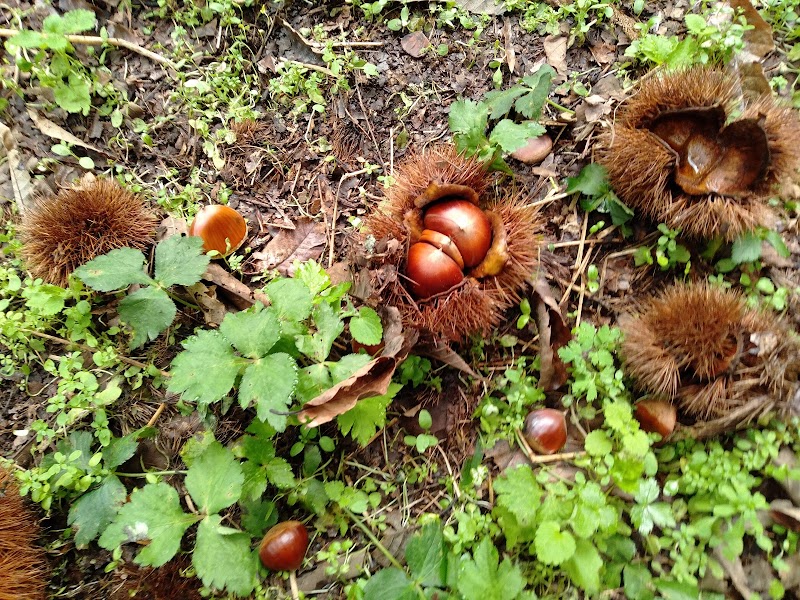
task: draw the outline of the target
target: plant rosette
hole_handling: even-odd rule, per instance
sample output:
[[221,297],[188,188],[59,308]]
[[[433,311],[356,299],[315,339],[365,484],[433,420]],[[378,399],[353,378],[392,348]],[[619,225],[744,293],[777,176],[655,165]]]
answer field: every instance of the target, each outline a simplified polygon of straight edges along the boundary
[[637,93],[620,108],[612,131],[602,136],[597,161],[607,169],[611,186],[626,204],[657,222],[661,222],[690,236],[701,239],[720,237],[729,242],[758,226],[770,226],[773,217],[767,202],[781,187],[793,183],[800,160],[794,146],[800,134],[800,123],[796,111],[781,105],[771,96],[739,98],[739,83],[735,76],[712,67],[695,68],[658,74],[643,81]]
[[399,307],[405,325],[457,342],[473,334],[486,334],[499,324],[506,309],[519,303],[521,290],[537,268],[540,220],[537,209],[525,203],[521,197],[494,195],[489,192],[491,179],[482,162],[459,155],[452,145],[443,145],[412,155],[397,168],[394,185],[387,190],[385,199],[374,213],[366,217],[364,230],[359,236],[360,248],[376,248],[368,258],[373,290],[384,290],[380,301]]

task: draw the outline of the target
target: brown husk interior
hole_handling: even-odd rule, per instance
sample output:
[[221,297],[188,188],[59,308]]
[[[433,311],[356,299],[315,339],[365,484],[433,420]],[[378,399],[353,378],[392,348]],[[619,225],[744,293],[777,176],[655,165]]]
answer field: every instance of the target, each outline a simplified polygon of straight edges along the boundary
[[782,415],[788,411],[800,390],[800,337],[777,315],[747,307],[744,298],[735,292],[706,284],[678,284],[667,289],[659,296],[643,302],[635,312],[620,319],[620,326],[624,333],[623,352],[626,370],[642,390],[675,403],[684,415],[697,420],[719,419],[732,421],[731,425],[738,425],[773,410]]
[[[769,196],[776,193],[778,186],[796,178],[800,154],[791,151],[791,146],[800,134],[800,123],[794,110],[779,105],[771,96],[744,103],[738,101],[736,94],[736,81],[733,76],[713,67],[695,67],[690,69],[655,75],[645,80],[637,93],[620,108],[613,130],[602,137],[596,159],[608,170],[610,184],[625,203],[657,222],[663,222],[672,228],[679,228],[689,236],[706,239],[719,236],[730,241],[757,226],[770,226],[773,218],[766,202]],[[769,152],[769,164],[761,177],[747,190],[735,197],[713,193],[698,195],[687,194],[673,182],[677,156],[649,129],[658,116],[691,109],[709,109],[720,108],[728,118],[737,109],[741,111],[740,119],[753,119],[759,122],[766,135]]]
[[398,267],[398,276],[386,286],[381,301],[398,307],[406,324],[457,342],[472,334],[487,334],[501,322],[504,310],[521,300],[520,291],[538,267],[540,221],[537,208],[526,203],[526,199],[520,195],[509,197],[498,196],[489,200],[490,178],[481,162],[460,156],[451,145],[442,145],[414,154],[397,168],[394,185],[386,192],[386,200],[365,220],[366,230],[361,237],[361,246],[368,234],[379,240],[394,239],[406,250],[413,241],[404,222],[407,213],[418,214],[414,201],[426,190],[431,182],[469,186],[479,195],[481,208],[497,212],[506,227],[509,260],[500,274],[478,280],[468,277],[452,291],[423,301],[413,298],[405,287],[403,272],[406,252],[395,252],[384,259]]

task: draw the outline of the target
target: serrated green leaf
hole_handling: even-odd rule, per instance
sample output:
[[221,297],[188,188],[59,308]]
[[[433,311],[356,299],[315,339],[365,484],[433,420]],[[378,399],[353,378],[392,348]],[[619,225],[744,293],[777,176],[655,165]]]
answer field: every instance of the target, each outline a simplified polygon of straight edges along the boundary
[[762,243],[762,238],[751,232],[742,235],[733,242],[731,250],[731,259],[735,264],[739,264],[756,261],[761,257]]
[[242,463],[241,467],[244,478],[242,486],[240,501],[254,501],[258,499],[263,495],[267,488],[267,478],[265,470],[261,465],[251,460],[247,460]]
[[[11,46],[28,49],[38,48],[43,45],[45,36],[43,36],[40,32],[29,30],[22,30],[15,34],[15,35],[8,39],[7,44]],[[61,36],[65,47],[66,45],[66,40]]]
[[239,404],[245,408],[252,404],[256,405],[257,415],[260,420],[266,421],[278,431],[283,431],[286,426],[286,415],[277,413],[272,411],[286,412],[291,403],[292,397],[297,380],[297,366],[294,359],[290,355],[283,353],[275,353],[254,361],[247,368],[243,374],[239,390]]
[[473,559],[461,559],[458,580],[458,590],[465,600],[513,600],[524,590],[525,581],[518,567],[507,558],[498,564],[499,558],[497,550],[489,538],[484,538],[475,550]]
[[138,430],[119,438],[113,438],[109,444],[102,450],[103,462],[105,468],[110,469],[114,469],[133,457],[138,447],[138,439],[142,434],[142,430]]
[[100,546],[108,550],[113,550],[123,543],[149,540],[149,544],[142,549],[135,560],[137,565],[158,567],[169,561],[179,551],[181,539],[187,528],[199,519],[194,515],[184,513],[181,508],[177,491],[170,485],[162,482],[155,484],[148,484],[141,488],[134,489],[127,504],[123,505],[112,523],[102,534],[99,541]]
[[327,387],[329,387],[346,379],[358,370],[374,359],[370,355],[363,353],[353,354],[344,355],[339,361],[329,363],[330,382]]
[[384,427],[386,420],[386,409],[398,391],[403,388],[401,384],[390,383],[387,394],[360,400],[352,409],[337,417],[337,422],[342,433],[346,435],[349,433],[358,443],[364,446],[380,428]]
[[298,322],[306,319],[310,316],[313,305],[313,297],[308,287],[301,280],[287,278],[273,281],[266,286],[264,291],[270,299],[272,305],[277,311],[281,319]]
[[254,537],[262,537],[266,531],[277,522],[278,516],[278,512],[273,501],[265,500],[261,499],[249,501],[243,498],[239,503],[242,508],[243,512],[241,523],[250,535]]
[[776,250],[777,254],[783,258],[788,258],[790,255],[790,251],[786,244],[781,236],[781,234],[774,230],[767,230],[764,234],[764,240],[766,241]]
[[555,565],[560,565],[572,557],[576,549],[576,543],[574,538],[568,531],[562,531],[560,526],[557,522],[551,521],[544,521],[539,526],[535,535],[534,544],[537,556],[539,560],[546,564]]
[[131,348],[137,348],[149,341],[155,340],[161,332],[171,325],[177,313],[176,306],[167,293],[158,287],[148,286],[139,289],[125,297],[119,304],[118,309],[120,319],[132,328],[134,333],[131,342]]
[[202,454],[196,457],[188,471],[184,481],[185,486],[197,506],[206,514],[213,514],[231,505],[240,498],[244,477],[240,464],[236,459],[231,451],[215,440],[205,450]]
[[296,343],[299,351],[319,363],[326,360],[336,339],[344,331],[344,324],[333,307],[325,302],[315,306],[313,310],[313,316],[316,332],[306,335],[298,336]]
[[604,456],[610,453],[613,448],[612,443],[607,433],[602,430],[594,430],[587,435],[585,439],[585,448],[588,453],[593,456]]
[[175,393],[181,393],[185,399],[197,402],[202,406],[221,399],[230,391],[234,384],[240,368],[241,359],[234,354],[232,348],[218,331],[203,330],[183,342],[185,350],[173,359],[170,370],[171,377],[168,383],[168,390]]
[[515,109],[527,119],[538,119],[541,115],[542,109],[544,104],[548,98],[552,79],[556,74],[555,70],[548,64],[542,64],[534,73],[522,79],[522,83],[529,87],[530,91],[518,99],[515,104]]
[[132,284],[144,284],[153,283],[152,279],[144,272],[145,258],[141,251],[131,248],[119,248],[111,251],[92,260],[75,270],[75,275],[91,288],[101,292],[108,292],[123,289]]
[[491,143],[499,145],[505,153],[511,153],[524,146],[531,138],[535,138],[544,134],[546,130],[543,126],[533,121],[529,121],[522,123],[516,123],[508,119],[503,119],[494,127],[490,135],[489,140]]
[[460,133],[470,137],[479,135],[484,136],[488,122],[488,106],[482,102],[477,102],[467,99],[463,99],[455,102],[451,105],[448,117],[450,130],[456,133]]
[[173,235],[163,240],[156,246],[154,278],[165,287],[175,285],[190,286],[200,281],[210,261],[210,257],[203,252],[203,240],[198,237]]
[[92,11],[84,9],[75,9],[67,12],[62,16],[54,14],[47,17],[43,20],[42,30],[50,33],[66,35],[79,33],[93,29],[96,23],[96,19],[95,15]]
[[280,489],[290,489],[296,485],[296,481],[293,474],[291,466],[285,459],[276,456],[264,466],[268,480],[275,486]]
[[580,538],[577,542],[574,553],[564,564],[563,567],[575,584],[590,594],[594,594],[600,590],[600,571],[603,565],[603,561],[596,548],[590,541]]
[[445,585],[446,570],[447,564],[443,534],[440,525],[436,523],[427,523],[421,531],[410,539],[406,547],[405,554],[407,564],[414,579],[422,585],[427,586],[441,587]]
[[623,570],[623,574],[624,590],[626,598],[630,600],[653,600],[654,594],[652,587],[652,576],[649,570],[645,565],[639,564],[626,564]]
[[363,590],[364,600],[419,600],[416,591],[406,573],[399,569],[395,568],[389,568],[379,571],[370,578]]
[[529,91],[524,86],[516,85],[506,90],[500,91],[490,91],[485,94],[484,99],[489,108],[489,119],[496,120],[507,114],[511,109],[516,99]]
[[595,196],[603,194],[607,188],[607,172],[604,167],[596,163],[590,163],[585,166],[577,176],[567,178],[567,186],[566,193],[570,194],[578,192],[588,196]]
[[306,285],[314,297],[318,296],[322,291],[329,287],[331,282],[328,274],[320,264],[313,260],[309,260],[304,263],[298,263],[294,273],[294,278],[298,279]]
[[349,325],[351,334],[356,341],[367,346],[379,344],[383,335],[383,329],[380,317],[375,310],[369,307],[361,307],[357,316],[351,318]]
[[700,592],[696,584],[688,583],[684,583],[668,579],[662,579],[660,578],[655,580],[655,587],[661,593],[661,597],[665,600],[697,600],[700,596]]
[[269,308],[260,310],[251,309],[227,315],[220,325],[220,331],[229,342],[243,355],[249,358],[259,358],[265,356],[280,338],[281,332],[280,322],[274,309]]
[[494,488],[497,495],[497,505],[507,508],[514,515],[521,526],[525,527],[533,525],[542,495],[542,490],[531,469],[528,465],[521,465],[512,469],[508,469],[495,481]]
[[80,113],[87,114],[91,106],[90,85],[88,81],[78,74],[73,73],[69,75],[68,83],[61,81],[53,86],[53,93],[54,99],[57,105],[69,113]]
[[120,507],[124,504],[127,494],[125,487],[113,473],[107,477],[98,488],[83,494],[70,508],[68,516],[67,524],[72,526],[75,531],[75,544],[79,547],[85,547],[108,527],[113,521]]
[[[612,429],[616,431],[626,431],[630,429],[630,424],[632,420],[632,408],[626,401],[616,400],[611,402],[606,403],[603,410],[606,424]],[[613,357],[608,356],[613,363]]]
[[217,515],[210,515],[199,524],[197,531],[197,539],[192,558],[192,564],[204,585],[217,590],[223,590],[239,596],[247,596],[252,593],[257,582],[257,557],[251,548],[249,535],[221,525],[221,517]]

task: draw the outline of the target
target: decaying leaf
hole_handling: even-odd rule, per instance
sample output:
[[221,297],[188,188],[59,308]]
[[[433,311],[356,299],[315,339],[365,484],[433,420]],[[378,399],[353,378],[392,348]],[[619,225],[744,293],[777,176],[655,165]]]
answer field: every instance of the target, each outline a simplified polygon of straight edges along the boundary
[[203,314],[206,325],[217,327],[224,318],[227,311],[224,304],[217,298],[215,286],[209,287],[199,282],[186,289],[191,297],[193,302],[199,307]]
[[459,354],[453,350],[449,344],[442,342],[437,343],[425,341],[419,344],[415,348],[415,353],[424,356],[434,359],[460,371],[477,380],[482,380],[483,378],[473,370]]
[[243,310],[250,307],[257,301],[269,306],[270,302],[267,296],[260,292],[252,290],[217,263],[210,263],[202,279],[213,283],[226,292],[231,303],[238,309]]
[[788,529],[796,532],[800,532],[800,508],[794,506],[790,500],[778,499],[771,502],[769,512],[771,517],[775,522]]
[[[28,199],[33,189],[30,174],[20,159],[17,143],[15,139],[14,132],[2,123],[0,123],[0,139],[7,158],[7,163],[9,171],[9,178],[11,190],[19,212],[23,214],[27,207]],[[0,202],[6,201],[4,197],[0,197]],[[2,196],[6,196],[5,192]]]
[[425,34],[421,31],[417,31],[405,35],[401,40],[401,46],[406,53],[415,58],[422,56],[426,48],[430,47],[430,42]]
[[34,123],[44,135],[57,140],[62,141],[70,145],[78,146],[98,153],[106,156],[110,156],[107,152],[91,144],[87,143],[40,114],[32,108],[28,108],[28,114]]
[[564,346],[572,339],[572,335],[564,320],[559,307],[546,280],[540,277],[533,283],[533,297],[536,309],[536,320],[540,338],[540,356],[541,368],[539,386],[545,390],[556,390],[567,381],[566,365],[562,362],[558,354],[558,349]]
[[284,276],[292,276],[294,272],[294,261],[304,262],[318,259],[321,255],[327,240],[324,224],[306,219],[302,219],[296,223],[295,230],[281,230],[266,246],[262,251],[253,253],[252,257],[255,261],[255,268],[260,271],[271,270],[276,270]]
[[729,0],[730,6],[738,12],[740,11],[746,20],[748,25],[752,27],[744,32],[744,36],[745,46],[744,51],[750,54],[752,59],[759,60],[764,58],[775,49],[772,30],[770,26],[761,16],[749,0]]
[[495,15],[504,14],[506,11],[504,4],[496,0],[456,0],[456,5],[469,12],[478,14]]

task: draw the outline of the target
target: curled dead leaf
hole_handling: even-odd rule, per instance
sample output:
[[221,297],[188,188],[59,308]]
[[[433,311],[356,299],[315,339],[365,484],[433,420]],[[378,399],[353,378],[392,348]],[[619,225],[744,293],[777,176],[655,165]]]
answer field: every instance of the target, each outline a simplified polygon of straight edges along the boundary
[[540,359],[541,365],[539,385],[544,390],[555,390],[562,386],[567,380],[566,366],[558,355],[558,349],[566,345],[572,338],[571,332],[564,320],[559,306],[553,295],[549,285],[543,278],[539,276],[533,283],[533,297],[536,310],[536,320],[540,338]]

